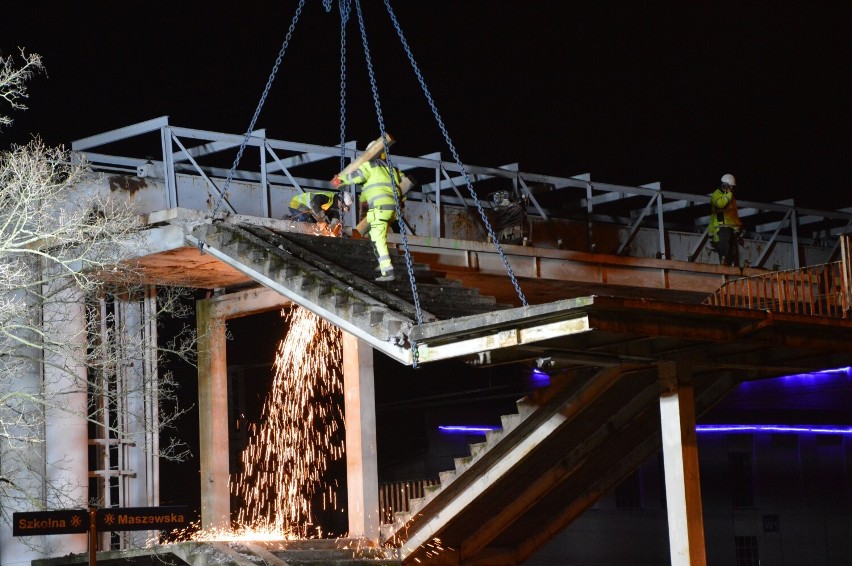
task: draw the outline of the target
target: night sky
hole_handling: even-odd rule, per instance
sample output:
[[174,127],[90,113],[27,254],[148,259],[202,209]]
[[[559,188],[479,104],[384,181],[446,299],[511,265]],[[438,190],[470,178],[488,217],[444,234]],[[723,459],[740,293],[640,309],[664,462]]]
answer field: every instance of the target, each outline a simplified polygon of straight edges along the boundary
[[[666,190],[708,194],[724,172],[737,175],[740,199],[766,201],[794,198],[797,205],[828,210],[851,206],[852,105],[848,83],[852,60],[850,2],[734,1],[706,2],[431,1],[395,0],[391,4],[462,161],[490,167],[518,161],[522,171],[563,176],[591,173],[594,181],[633,185],[659,181]],[[21,46],[43,55],[48,74],[30,81],[29,112],[14,112],[15,126],[0,133],[0,148],[38,134],[55,145],[166,114],[173,125],[233,133],[245,133],[297,6],[294,0],[270,2],[123,2],[24,2],[4,3],[0,20],[0,49],[7,56]],[[273,138],[332,145],[339,140],[339,16],[326,13],[321,0],[308,0],[258,123]],[[385,124],[398,139],[397,152],[409,155],[448,150],[381,2],[362,0],[366,28]],[[348,45],[347,138],[365,143],[379,132],[355,12],[347,28]]]

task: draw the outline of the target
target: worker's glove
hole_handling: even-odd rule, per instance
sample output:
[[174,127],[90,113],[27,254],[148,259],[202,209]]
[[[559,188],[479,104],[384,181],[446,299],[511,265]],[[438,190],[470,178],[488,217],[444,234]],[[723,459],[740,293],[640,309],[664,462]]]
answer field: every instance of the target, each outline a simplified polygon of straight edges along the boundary
[[316,213],[315,217],[317,221],[318,222],[329,223],[329,220],[325,212],[321,211],[318,213]]
[[335,188],[339,187],[342,183],[341,179],[337,176],[334,176],[332,180],[331,181],[332,186]]

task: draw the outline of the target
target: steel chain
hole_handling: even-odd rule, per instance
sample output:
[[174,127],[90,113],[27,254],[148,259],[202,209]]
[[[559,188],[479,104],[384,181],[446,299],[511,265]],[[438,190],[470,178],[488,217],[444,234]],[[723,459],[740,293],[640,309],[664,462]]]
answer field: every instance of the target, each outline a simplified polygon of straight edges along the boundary
[[521,302],[524,307],[528,304],[500,243],[490,224],[473,187],[469,176],[461,161],[424,79],[411,51],[397,19],[390,5],[389,0],[384,0],[384,2],[400,40],[435,118],[455,161],[462,173],[470,194],[478,210],[482,220],[498,252]]
[[[283,58],[305,3],[305,0],[300,0],[282,45],[253,116],[246,132],[235,159],[231,167],[228,172],[224,186],[218,198],[212,214],[213,218],[215,219],[222,202],[226,195],[235,172],[244,152],[245,148],[252,133],[262,108],[266,100]],[[262,147],[261,151],[265,151]]]
[[340,170],[345,169],[345,155],[346,151],[345,142],[346,106],[346,27],[351,11],[351,0],[339,0],[339,7],[341,18],[341,36],[340,59],[340,145],[341,149],[340,160]]
[[[400,200],[398,193],[398,184],[390,154],[388,141],[380,103],[374,69],[372,64],[360,0],[355,0],[359,23],[374,103],[387,161],[386,165],[390,174],[397,218],[404,249],[406,265],[415,308],[416,321],[419,326],[423,321],[422,311],[415,279],[405,226],[402,215]],[[415,358],[415,368],[417,367]]]

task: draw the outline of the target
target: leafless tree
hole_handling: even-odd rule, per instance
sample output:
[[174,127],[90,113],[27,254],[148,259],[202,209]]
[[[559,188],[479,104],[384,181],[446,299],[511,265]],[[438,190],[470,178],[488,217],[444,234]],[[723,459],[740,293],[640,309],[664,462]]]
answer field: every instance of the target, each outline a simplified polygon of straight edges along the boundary
[[[72,163],[65,149],[46,147],[39,139],[0,152],[0,524],[10,525],[12,511],[81,507],[99,494],[88,494],[82,502],[79,495],[87,493],[86,479],[73,480],[73,474],[52,473],[66,465],[61,456],[48,455],[45,448],[51,429],[65,422],[81,424],[103,441],[103,446],[120,445],[153,452],[155,457],[180,459],[186,452],[181,445],[159,446],[158,431],[171,425],[183,410],[174,403],[177,382],[156,367],[164,353],[191,359],[195,337],[189,328],[170,344],[156,343],[156,318],[164,313],[181,316],[180,288],[154,288],[134,262],[134,245],[142,225],[126,203],[97,195],[78,203],[69,199],[70,190],[91,176],[85,163]],[[0,106],[4,101],[13,109],[25,109],[26,81],[43,68],[40,56],[21,52],[22,65],[0,55]],[[13,121],[0,110],[0,126]]]
[[[12,57],[4,57],[0,52],[0,96],[11,109],[22,110],[28,109],[24,101],[28,98],[27,87],[27,81],[36,74],[44,71],[42,59],[38,54],[27,54],[24,49],[19,50],[24,63],[18,66]],[[0,108],[0,126],[8,126],[13,122],[12,118],[4,115]]]

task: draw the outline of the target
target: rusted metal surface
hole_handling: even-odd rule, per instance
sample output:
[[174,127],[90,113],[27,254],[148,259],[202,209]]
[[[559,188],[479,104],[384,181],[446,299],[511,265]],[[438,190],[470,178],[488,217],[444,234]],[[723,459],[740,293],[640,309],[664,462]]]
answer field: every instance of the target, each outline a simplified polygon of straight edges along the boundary
[[796,270],[776,271],[728,281],[706,299],[704,303],[709,305],[773,311],[781,313],[787,313],[838,318],[849,318],[849,297],[848,278],[844,275],[849,268],[841,261],[826,264],[811,266]]

